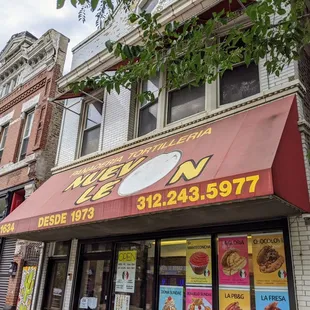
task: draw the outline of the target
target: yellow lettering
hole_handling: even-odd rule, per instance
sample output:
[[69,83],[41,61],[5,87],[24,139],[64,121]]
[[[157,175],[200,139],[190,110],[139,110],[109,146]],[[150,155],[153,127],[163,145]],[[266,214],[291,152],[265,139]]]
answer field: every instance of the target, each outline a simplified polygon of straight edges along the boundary
[[65,192],[69,190],[70,189],[74,189],[80,186],[81,186],[81,185],[89,176],[89,174],[85,176],[80,176],[73,181],[64,191]]
[[90,185],[98,180],[103,173],[107,170],[105,168],[104,170],[95,172],[89,175],[88,176],[83,182],[81,185],[83,187]]
[[121,180],[122,179],[118,179],[104,184],[92,198],[91,201],[96,201],[105,197],[109,195],[112,191],[116,184],[118,184]]
[[51,215],[49,218],[49,225],[52,226],[54,225],[55,215]]
[[180,137],[176,144],[179,145],[177,144],[182,144],[186,142],[186,138],[189,136],[187,135],[185,136]]
[[90,200],[92,197],[92,195],[88,195],[92,192],[91,191],[97,186],[95,185],[91,187],[86,190],[78,199],[75,204],[78,205]]
[[168,147],[170,147],[176,145],[175,140],[174,138],[169,144]]
[[48,221],[49,217],[47,216],[45,217],[44,218],[44,227],[47,227],[48,225]]
[[193,160],[189,160],[180,165],[175,173],[167,184],[167,185],[171,185],[177,183],[181,178],[186,181],[192,180],[193,179],[199,176],[202,172],[211,158],[213,156],[209,156],[202,158],[196,165]]
[[55,217],[55,225],[59,225],[61,220],[61,218],[60,214],[56,214]]
[[40,217],[38,223],[38,227],[42,227],[44,223],[44,218],[42,217]]
[[198,132],[195,132],[191,134],[187,137],[186,142],[188,142],[188,141],[196,139]]
[[61,216],[61,224],[66,224],[67,220],[67,213],[62,213]]
[[200,138],[201,137],[208,134],[209,136],[212,132],[212,131],[211,127],[207,129],[201,134]]
[[104,181],[116,175],[119,169],[120,168],[125,164],[119,164],[114,166],[113,166],[105,170],[103,174],[100,176],[99,181],[100,182]]
[[130,161],[125,164],[121,169],[119,173],[118,177],[122,177],[130,172],[136,167],[144,161],[147,157],[146,156],[139,158],[140,159]]

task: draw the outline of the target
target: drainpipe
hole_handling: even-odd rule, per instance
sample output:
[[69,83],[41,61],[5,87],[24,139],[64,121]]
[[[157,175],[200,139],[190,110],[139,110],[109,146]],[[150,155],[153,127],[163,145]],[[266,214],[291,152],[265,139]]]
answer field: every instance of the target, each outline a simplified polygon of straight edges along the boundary
[[37,273],[34,290],[33,295],[33,301],[31,306],[31,310],[35,310],[37,309],[38,297],[40,289],[41,279],[43,267],[43,265],[45,254],[46,245],[43,241],[40,253],[38,266]]

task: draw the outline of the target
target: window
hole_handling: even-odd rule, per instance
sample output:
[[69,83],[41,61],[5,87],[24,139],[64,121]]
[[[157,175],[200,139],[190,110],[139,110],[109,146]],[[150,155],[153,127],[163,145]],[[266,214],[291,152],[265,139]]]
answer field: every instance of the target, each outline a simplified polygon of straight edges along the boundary
[[248,67],[244,64],[239,65],[235,67],[231,71],[227,70],[222,77],[220,81],[220,105],[222,105],[237,101],[247,97],[251,96],[260,92],[259,75],[258,67],[255,63],[251,63]]
[[86,105],[85,116],[83,124],[83,128],[81,140],[81,150],[80,155],[83,156],[98,151],[99,146],[99,142],[101,123],[102,118],[103,106],[101,102],[93,102]]
[[25,159],[27,152],[28,145],[32,127],[34,114],[34,109],[26,114],[26,117],[24,129],[21,142],[20,152],[19,156],[19,160],[21,160]]
[[69,255],[70,247],[71,242],[69,241],[61,241],[59,242],[55,242],[54,252],[54,256],[65,256]]
[[0,133],[0,161],[1,161],[4,149],[7,136],[8,128],[9,127],[8,124],[7,125],[2,127],[2,129]]
[[6,217],[7,211],[7,201],[5,197],[1,197],[0,200],[0,221],[1,221]]
[[141,11],[144,11],[148,13],[151,13],[156,6],[158,2],[158,0],[143,0],[145,1],[141,1],[141,3],[140,7]]
[[168,124],[177,121],[205,110],[205,84],[200,85],[202,86],[197,87],[189,86],[187,85],[180,89],[176,90],[169,91],[168,96],[168,109],[167,122]]
[[142,83],[142,91],[149,91],[153,92],[155,99],[153,102],[144,102],[140,108],[139,111],[139,117],[138,136],[141,136],[146,134],[156,129],[157,125],[157,117],[158,103],[159,81],[159,75],[148,81]]

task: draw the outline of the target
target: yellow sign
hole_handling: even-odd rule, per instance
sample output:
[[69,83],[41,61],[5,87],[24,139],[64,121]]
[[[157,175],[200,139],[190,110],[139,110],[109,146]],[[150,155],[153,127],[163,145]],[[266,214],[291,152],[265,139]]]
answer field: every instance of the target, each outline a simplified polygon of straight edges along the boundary
[[251,310],[250,293],[251,292],[247,289],[232,289],[227,288],[223,289],[219,289],[219,295],[220,309],[234,309]]
[[118,262],[136,262],[136,259],[137,251],[133,250],[134,251],[119,251],[118,260]]
[[252,241],[253,255],[254,281],[255,286],[264,287],[287,287],[287,271],[286,266],[285,253],[284,242],[282,233],[267,234],[253,235]]
[[187,239],[186,258],[186,284],[197,285],[208,285],[212,283],[212,275],[211,271],[212,269],[211,262],[211,239]]

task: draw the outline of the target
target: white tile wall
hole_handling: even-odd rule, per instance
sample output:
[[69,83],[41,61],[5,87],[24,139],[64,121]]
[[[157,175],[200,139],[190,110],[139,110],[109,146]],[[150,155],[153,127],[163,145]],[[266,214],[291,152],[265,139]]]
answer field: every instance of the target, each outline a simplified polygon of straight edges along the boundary
[[295,288],[297,307],[298,310],[310,310],[310,226],[305,225],[305,221],[300,217],[291,217],[290,220],[290,225],[291,243],[292,253],[293,267],[295,275]]

